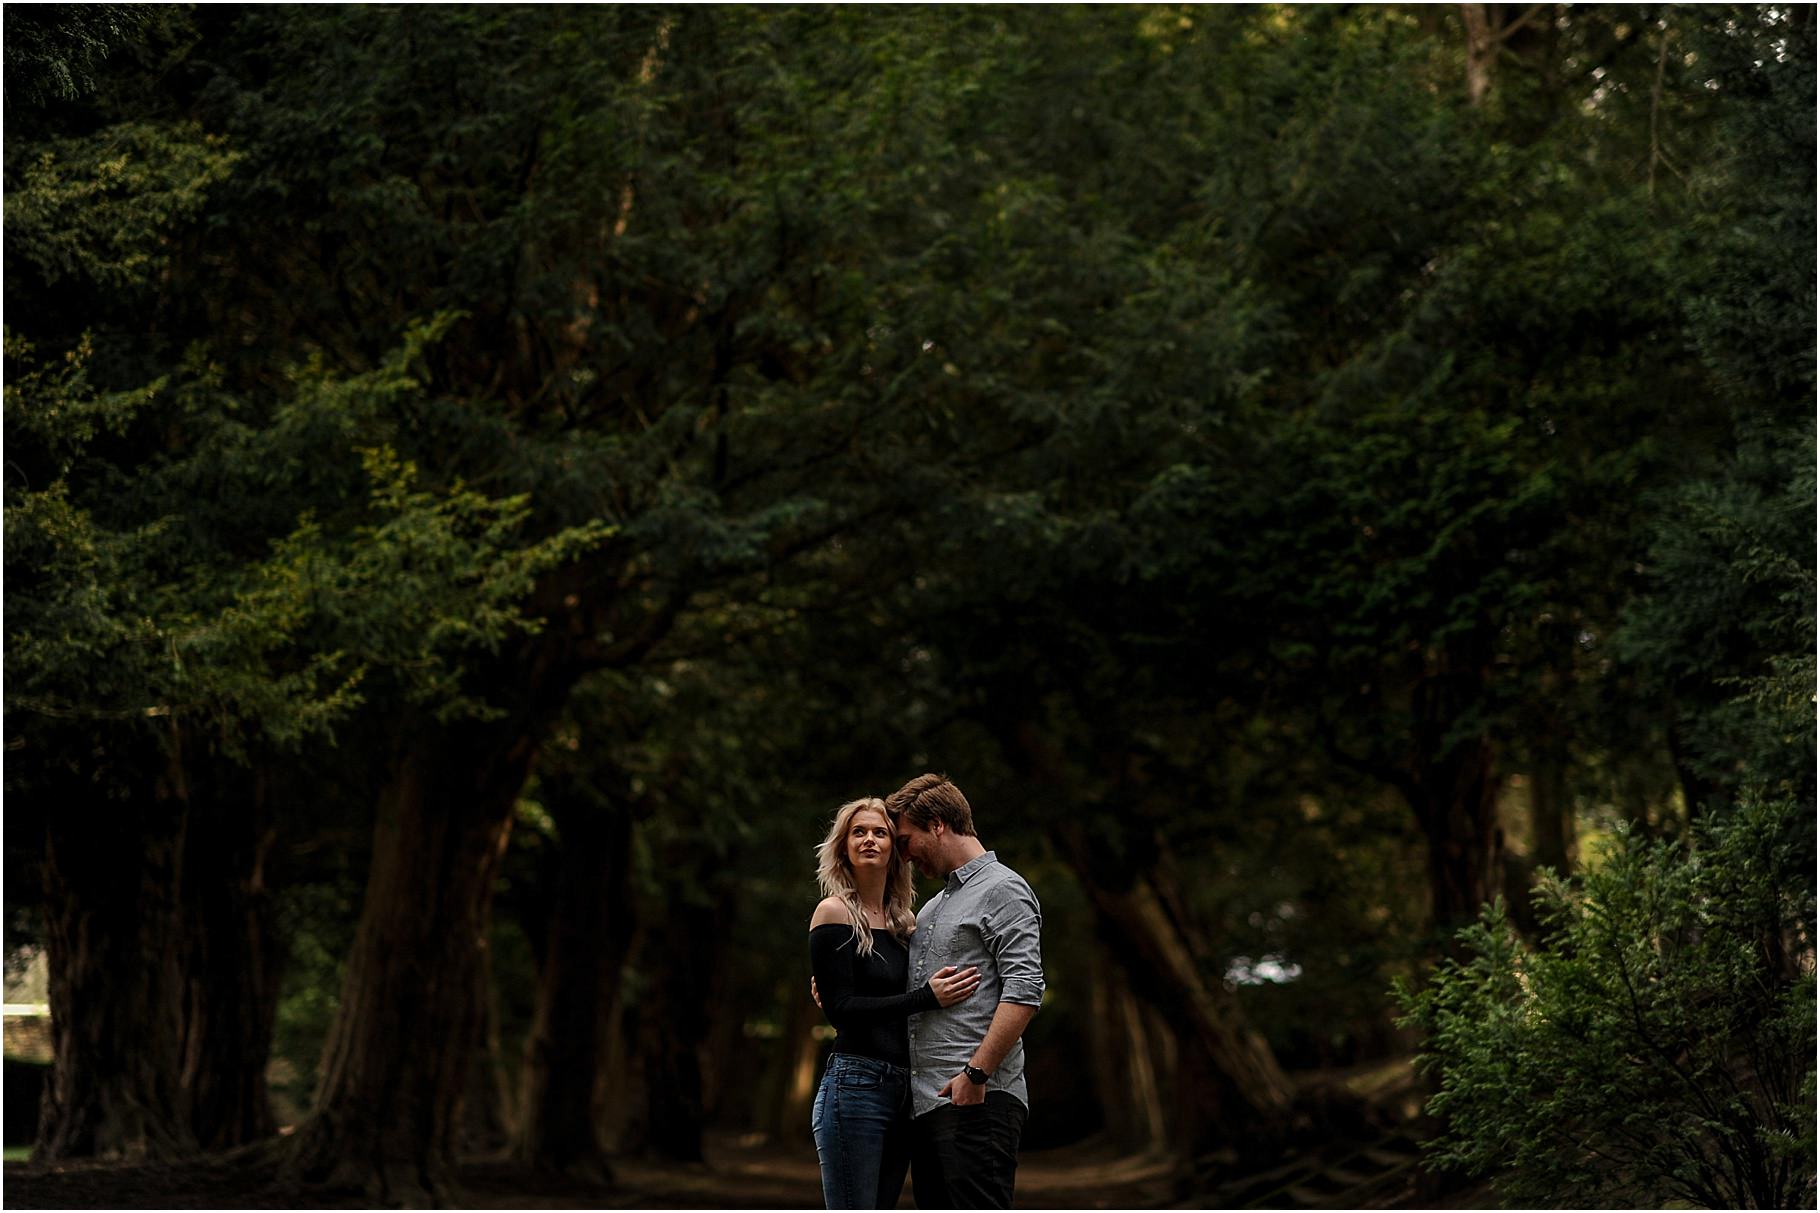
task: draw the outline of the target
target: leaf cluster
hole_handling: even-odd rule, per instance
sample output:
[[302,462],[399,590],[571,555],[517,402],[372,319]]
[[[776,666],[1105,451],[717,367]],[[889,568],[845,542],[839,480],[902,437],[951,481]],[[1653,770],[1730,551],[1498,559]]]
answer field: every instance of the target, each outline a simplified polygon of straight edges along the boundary
[[1692,847],[1625,830],[1600,866],[1575,882],[1549,874],[1536,889],[1537,911],[1547,933],[1535,948],[1524,943],[1499,902],[1459,936],[1469,957],[1445,962],[1425,989],[1397,986],[1406,1021],[1429,1035],[1421,1064],[1441,1082],[1428,1110],[1446,1119],[1446,1132],[1430,1145],[1435,1163],[1492,1174],[1512,1199],[1551,1205],[1692,1203],[1701,1207],[1793,1207],[1810,1200],[1815,1177],[1813,897],[1802,876],[1813,860],[1810,824],[1803,844],[1803,810],[1789,800],[1750,796],[1703,829]]

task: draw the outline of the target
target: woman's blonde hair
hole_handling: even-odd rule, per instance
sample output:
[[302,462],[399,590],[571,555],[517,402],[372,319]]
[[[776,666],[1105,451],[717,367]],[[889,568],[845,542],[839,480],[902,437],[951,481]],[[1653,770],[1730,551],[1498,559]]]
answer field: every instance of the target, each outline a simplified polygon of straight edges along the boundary
[[870,925],[860,902],[855,878],[848,855],[847,838],[854,819],[861,812],[871,810],[880,814],[893,834],[890,859],[884,887],[883,906],[888,929],[899,939],[905,939],[914,929],[915,919],[912,909],[915,899],[914,885],[909,863],[898,847],[895,836],[895,823],[882,798],[868,797],[848,802],[837,810],[827,834],[816,850],[818,859],[817,881],[823,895],[840,899],[847,907],[853,926],[856,952],[861,956],[870,956],[873,945]]

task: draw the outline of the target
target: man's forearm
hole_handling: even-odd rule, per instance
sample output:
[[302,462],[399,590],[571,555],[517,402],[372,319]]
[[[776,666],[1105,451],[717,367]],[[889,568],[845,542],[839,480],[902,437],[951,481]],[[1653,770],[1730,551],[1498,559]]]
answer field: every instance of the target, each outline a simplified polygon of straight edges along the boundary
[[1034,1006],[1020,1003],[1001,1002],[997,1006],[986,1036],[974,1052],[970,1064],[988,1073],[994,1073],[1021,1036],[1038,1009]]

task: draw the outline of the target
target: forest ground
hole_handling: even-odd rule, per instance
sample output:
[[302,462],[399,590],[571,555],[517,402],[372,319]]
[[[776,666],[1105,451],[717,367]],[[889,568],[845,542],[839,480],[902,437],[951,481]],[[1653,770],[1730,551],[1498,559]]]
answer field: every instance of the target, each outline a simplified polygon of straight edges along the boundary
[[[456,1207],[487,1209],[654,1208],[819,1208],[822,1202],[814,1153],[710,1134],[705,1164],[686,1166],[630,1158],[617,1162],[617,1183],[606,1189],[541,1176],[507,1164],[477,1161],[462,1168],[463,1195]],[[195,1163],[141,1166],[85,1163],[44,1170],[15,1162],[5,1163],[3,1199],[6,1208],[365,1208],[358,1196],[309,1195],[252,1185],[245,1177],[203,1160]],[[1222,1207],[1219,1193],[1185,1194],[1173,1178],[1168,1160],[1152,1156],[1129,1156],[1092,1141],[1069,1147],[1025,1153],[1019,1169],[1016,1207],[1064,1209]],[[1380,1190],[1368,1207],[1482,1208],[1494,1203],[1482,1187],[1439,1192],[1413,1174]],[[1325,1207],[1292,1190],[1278,1192],[1255,1207]],[[908,1184],[899,1208],[915,1208]]]
[[[1166,1155],[1132,1153],[1099,1136],[1054,1149],[1024,1150],[1018,1169],[1016,1208],[1479,1208],[1499,1205],[1487,1186],[1447,1181],[1421,1169],[1413,1121],[1421,1100],[1409,1058],[1393,1058],[1354,1067],[1298,1074],[1305,1099],[1316,1098],[1313,1087],[1344,1087],[1380,1112],[1269,1163],[1243,1164],[1229,1151],[1185,1176]],[[688,1165],[632,1156],[615,1159],[615,1183],[605,1188],[531,1171],[507,1162],[476,1159],[462,1165],[455,1207],[480,1209],[697,1208],[818,1208],[822,1206],[817,1158],[807,1136],[789,1141],[711,1130],[704,1136],[706,1162]],[[39,1169],[26,1162],[6,1162],[0,1201],[7,1208],[368,1208],[360,1195],[278,1188],[217,1156],[178,1163],[142,1165],[80,1162]],[[911,1186],[906,1184],[899,1208],[915,1208]]]

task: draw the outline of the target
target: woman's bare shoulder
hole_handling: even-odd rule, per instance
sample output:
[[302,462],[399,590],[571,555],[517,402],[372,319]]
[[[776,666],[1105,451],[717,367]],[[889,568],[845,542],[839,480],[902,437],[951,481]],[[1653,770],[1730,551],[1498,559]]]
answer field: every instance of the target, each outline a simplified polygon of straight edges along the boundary
[[852,920],[846,904],[839,898],[831,896],[822,900],[816,907],[810,923],[811,929],[825,925],[850,924]]

